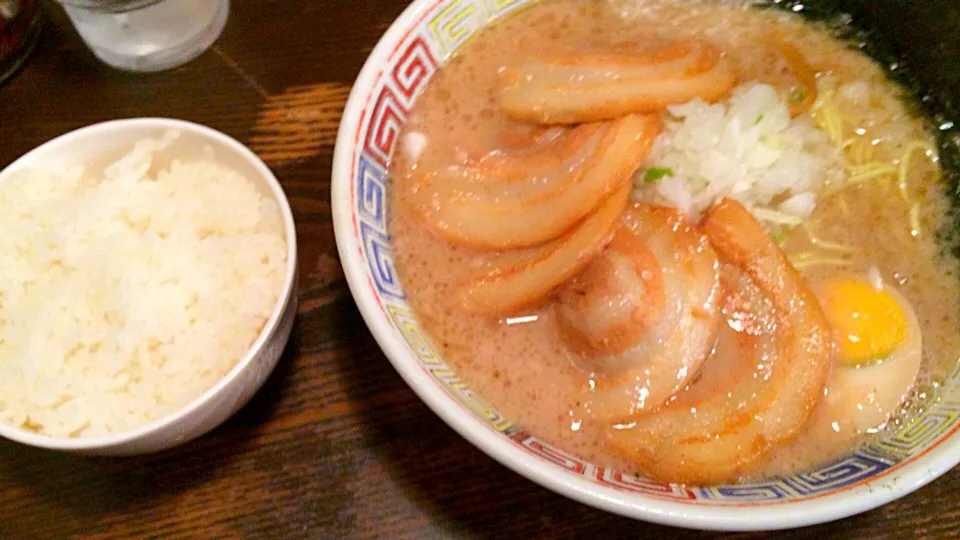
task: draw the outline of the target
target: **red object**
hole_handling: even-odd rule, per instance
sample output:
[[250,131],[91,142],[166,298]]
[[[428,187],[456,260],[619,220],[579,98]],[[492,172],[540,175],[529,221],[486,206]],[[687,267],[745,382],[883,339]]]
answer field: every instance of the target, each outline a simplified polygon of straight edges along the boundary
[[0,0],[0,81],[4,80],[17,70],[32,50],[40,33],[40,12],[39,8],[40,0]]

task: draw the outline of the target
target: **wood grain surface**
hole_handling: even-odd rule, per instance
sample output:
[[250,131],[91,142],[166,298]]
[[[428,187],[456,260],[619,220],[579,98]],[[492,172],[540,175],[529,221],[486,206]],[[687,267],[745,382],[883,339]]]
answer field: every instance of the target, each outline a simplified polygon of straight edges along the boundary
[[[134,75],[105,68],[87,51],[55,3],[45,4],[48,20],[40,45],[23,69],[0,89],[0,167],[48,139],[85,125],[115,118],[152,115],[175,117],[210,125],[250,145],[268,160],[290,197],[299,232],[301,307],[290,345],[265,387],[248,405],[216,431],[184,447],[149,457],[118,459],[83,458],[36,450],[0,440],[0,539],[38,538],[189,537],[209,538],[474,537],[706,538],[716,535],[668,528],[616,517],[567,500],[512,473],[463,440],[426,408],[395,372],[370,336],[349,294],[337,256],[330,210],[330,172],[335,130],[347,92],[378,37],[407,4],[397,0],[234,0],[227,28],[213,49],[185,67],[158,74]],[[960,468],[893,504],[840,522],[787,533],[787,537],[870,538],[956,537],[960,528]]]

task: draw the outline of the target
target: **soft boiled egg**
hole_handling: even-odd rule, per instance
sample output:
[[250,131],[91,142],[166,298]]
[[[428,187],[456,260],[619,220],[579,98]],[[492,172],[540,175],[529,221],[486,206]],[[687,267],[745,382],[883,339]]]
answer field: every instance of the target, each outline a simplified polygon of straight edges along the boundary
[[822,308],[832,328],[838,349],[840,362],[845,366],[856,367],[882,360],[896,351],[906,339],[907,327],[907,311],[910,307],[888,287],[874,285],[858,279],[843,278],[830,281],[822,287],[821,298]]
[[814,287],[825,315],[832,328],[837,349],[835,366],[827,385],[824,398],[814,415],[812,422],[841,435],[857,435],[883,426],[903,403],[917,376],[920,367],[922,346],[920,327],[913,308],[903,295],[875,275],[839,277]]

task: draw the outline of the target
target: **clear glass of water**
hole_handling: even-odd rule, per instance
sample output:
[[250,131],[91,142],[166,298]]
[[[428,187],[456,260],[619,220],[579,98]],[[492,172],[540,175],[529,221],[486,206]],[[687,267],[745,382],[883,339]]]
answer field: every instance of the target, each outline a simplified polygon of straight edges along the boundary
[[82,38],[96,56],[105,63],[119,69],[144,72],[170,69],[181,65],[197,57],[214,43],[225,26],[229,10],[229,0],[59,0]]

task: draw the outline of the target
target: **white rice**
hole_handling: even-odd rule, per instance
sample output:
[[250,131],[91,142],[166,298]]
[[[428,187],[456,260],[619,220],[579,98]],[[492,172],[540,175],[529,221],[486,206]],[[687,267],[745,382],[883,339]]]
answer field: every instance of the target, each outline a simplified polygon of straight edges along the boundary
[[286,246],[279,206],[261,194],[251,181],[209,159],[161,164],[159,155],[178,135],[174,132],[159,140],[142,140],[127,155],[100,172],[77,166],[66,170],[30,170],[0,182],[0,422],[52,436],[94,436],[138,427],[178,409],[217,383],[245,354],[262,329],[280,294],[286,262]]
[[[790,225],[806,219],[815,210],[817,193],[841,174],[837,151],[830,143],[827,136],[805,115],[790,120],[788,108],[771,85],[749,84],[737,88],[728,101],[711,105],[699,99],[686,104],[669,107],[664,130],[655,142],[646,169],[638,171],[635,181],[636,197],[677,207],[694,217],[722,198],[729,197],[741,201],[764,221]],[[654,180],[647,171],[652,169],[663,177]]]

